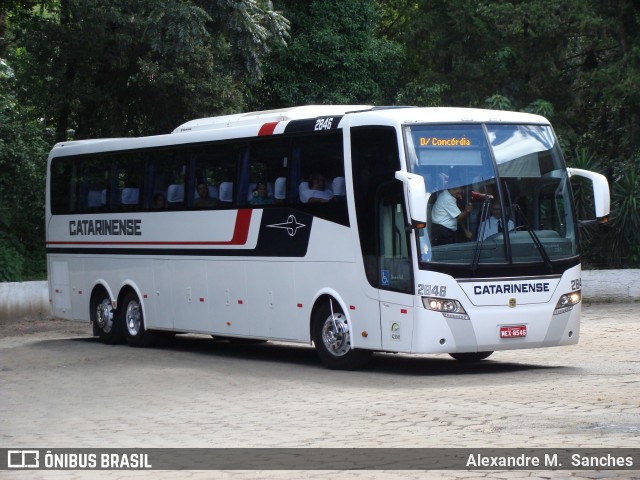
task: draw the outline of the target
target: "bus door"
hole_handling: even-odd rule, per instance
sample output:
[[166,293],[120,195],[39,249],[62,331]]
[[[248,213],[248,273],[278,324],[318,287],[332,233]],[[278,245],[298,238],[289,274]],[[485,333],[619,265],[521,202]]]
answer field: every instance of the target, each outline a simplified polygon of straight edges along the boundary
[[413,283],[412,266],[410,250],[410,232],[406,227],[406,221],[407,217],[402,185],[400,182],[392,182],[381,187],[378,192],[376,205],[377,209],[376,215],[378,236],[377,243],[377,248],[379,275],[379,294],[381,318],[382,343],[383,349],[395,351],[410,351],[412,342],[413,322]]

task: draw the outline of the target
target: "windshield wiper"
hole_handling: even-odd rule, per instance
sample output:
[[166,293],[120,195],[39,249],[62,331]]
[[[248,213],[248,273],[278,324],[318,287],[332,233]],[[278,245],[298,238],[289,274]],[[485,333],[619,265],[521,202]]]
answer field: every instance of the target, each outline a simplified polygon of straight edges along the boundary
[[479,222],[480,227],[478,230],[476,245],[473,260],[471,266],[472,272],[476,273],[475,272],[479,263],[481,251],[484,240],[484,232],[487,226],[487,221],[491,207],[492,198],[487,197],[483,202]]
[[518,218],[521,222],[526,228],[532,239],[545,264],[552,273],[553,267],[551,260],[539,238],[528,221],[526,217],[518,205],[514,203],[513,208],[516,213]]

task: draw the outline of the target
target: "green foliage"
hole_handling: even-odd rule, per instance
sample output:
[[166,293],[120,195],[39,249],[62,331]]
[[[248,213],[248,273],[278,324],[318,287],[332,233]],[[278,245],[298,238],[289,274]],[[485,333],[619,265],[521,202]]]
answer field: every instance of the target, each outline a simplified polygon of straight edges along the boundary
[[495,94],[485,99],[485,103],[487,108],[497,110],[512,110],[513,108],[512,102],[505,95]]
[[16,42],[22,46],[13,51],[12,63],[23,87],[21,101],[33,104],[40,116],[55,127],[57,140],[66,140],[68,129],[75,130],[77,138],[167,133],[187,119],[241,110],[244,84],[257,81],[261,73],[261,58],[273,44],[284,41],[288,26],[286,20],[269,8],[270,3],[262,0],[199,2],[184,2],[180,0],[144,0],[133,2],[126,0],[64,0],[46,16],[29,9],[14,18]]
[[23,254],[20,250],[16,249],[14,244],[8,240],[0,237],[0,282],[11,282],[20,281],[23,279],[22,274],[24,258]]
[[552,103],[548,101],[541,99],[537,99],[523,109],[523,111],[543,116],[547,118],[553,117],[554,113],[554,108]]
[[44,251],[44,203],[46,164],[46,159],[50,144],[42,124],[33,118],[30,111],[22,106],[13,95],[17,82],[10,69],[6,68],[0,74],[0,170],[2,174],[0,178],[0,281],[13,281],[32,278],[44,278],[46,270]]
[[445,84],[436,84],[428,86],[414,83],[411,83],[400,89],[395,102],[399,105],[406,105],[425,106],[432,107],[441,106],[443,101],[443,96],[449,88],[449,86]]
[[23,260],[23,252],[20,245],[12,234],[6,214],[0,213],[0,282],[19,281],[22,279]]
[[619,260],[627,257],[633,252],[637,253],[640,242],[640,156],[637,156],[633,167],[615,180],[611,194],[612,208],[610,224],[611,228],[610,242],[614,260]]
[[288,2],[283,14],[291,20],[291,39],[287,47],[281,46],[275,48],[265,67],[265,77],[258,91],[249,92],[251,105],[260,108],[272,108],[290,105],[315,104],[392,103],[395,97],[395,88],[402,52],[400,46],[393,42],[376,36],[378,13],[375,0],[357,0],[346,2],[338,0],[315,0],[308,2]]

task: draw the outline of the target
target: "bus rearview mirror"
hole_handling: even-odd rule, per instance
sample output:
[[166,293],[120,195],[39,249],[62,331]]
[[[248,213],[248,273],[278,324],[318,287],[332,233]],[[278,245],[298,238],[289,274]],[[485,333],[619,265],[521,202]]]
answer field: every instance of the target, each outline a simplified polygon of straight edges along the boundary
[[403,171],[396,171],[395,178],[403,183],[405,196],[407,202],[407,206],[412,225],[416,226],[426,224],[427,220],[427,199],[424,179],[422,176]]
[[576,176],[583,177],[589,179],[592,183],[594,197],[596,218],[599,219],[606,219],[610,212],[610,195],[608,182],[605,176],[595,172],[574,168],[567,168],[569,177]]

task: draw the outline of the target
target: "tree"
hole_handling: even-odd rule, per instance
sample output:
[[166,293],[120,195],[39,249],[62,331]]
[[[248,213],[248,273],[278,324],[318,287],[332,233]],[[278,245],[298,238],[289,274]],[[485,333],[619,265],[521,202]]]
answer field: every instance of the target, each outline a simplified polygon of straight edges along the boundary
[[75,130],[76,138],[167,133],[187,119],[235,111],[242,108],[244,83],[256,81],[260,74],[261,56],[274,43],[283,41],[288,27],[286,20],[271,9],[269,2],[259,0],[202,2],[202,7],[195,2],[175,0],[108,1],[104,0],[61,0],[45,15],[33,13],[16,16],[16,44],[24,47],[15,49],[17,75],[26,86],[24,101],[31,101],[40,108],[42,116],[55,126],[57,140],[65,140],[69,129]]
[[0,178],[0,281],[15,281],[23,279],[42,278],[46,270],[44,251],[44,201],[46,166],[46,158],[51,139],[47,135],[42,124],[33,118],[30,111],[22,106],[13,93],[16,87],[16,80],[12,70],[5,64],[0,64],[0,170],[2,174]]
[[265,76],[259,87],[251,96],[251,105],[257,108],[272,108],[296,105],[323,103],[349,104],[358,103],[393,103],[396,81],[401,64],[402,50],[398,43],[376,36],[379,14],[374,0],[357,0],[346,2],[335,0],[290,0],[283,3],[284,15],[291,20],[291,39],[287,47],[278,45],[265,63]]

